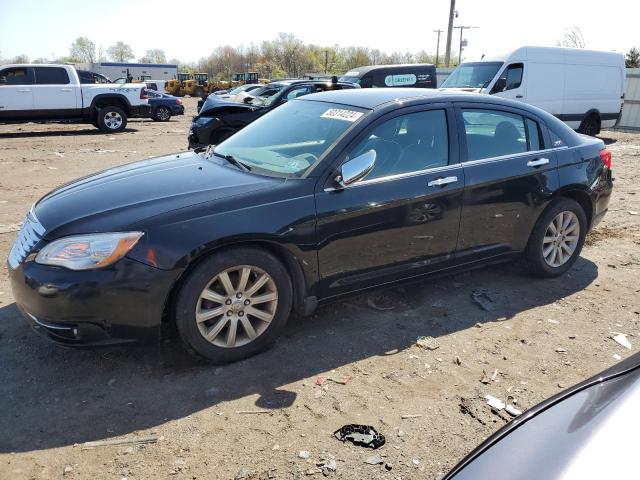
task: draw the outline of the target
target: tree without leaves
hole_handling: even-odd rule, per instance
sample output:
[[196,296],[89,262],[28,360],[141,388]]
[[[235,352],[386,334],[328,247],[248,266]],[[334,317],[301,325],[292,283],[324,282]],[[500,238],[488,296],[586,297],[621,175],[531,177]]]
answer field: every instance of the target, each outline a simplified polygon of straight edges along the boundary
[[89,63],[94,63],[96,56],[96,48],[94,43],[86,37],[78,37],[72,44],[70,48],[70,57],[74,59],[78,62]]
[[574,25],[573,27],[566,29],[563,38],[556,43],[559,46],[574,48],[585,48],[585,42],[583,34],[580,28]]
[[166,63],[166,56],[164,51],[160,49],[151,49],[146,51],[145,55],[138,60],[142,63]]
[[118,62],[127,62],[134,58],[135,56],[130,46],[119,40],[115,45],[110,46],[107,50],[107,53],[112,60]]
[[640,68],[640,52],[637,48],[633,47],[627,53],[625,57],[625,64],[626,68]]

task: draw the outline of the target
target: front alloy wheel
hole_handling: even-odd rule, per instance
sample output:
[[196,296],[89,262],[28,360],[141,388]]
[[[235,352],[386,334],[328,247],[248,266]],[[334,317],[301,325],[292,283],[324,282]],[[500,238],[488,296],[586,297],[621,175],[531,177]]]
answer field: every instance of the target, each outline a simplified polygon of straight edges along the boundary
[[206,340],[219,347],[230,348],[246,345],[265,332],[275,315],[278,302],[278,292],[274,280],[265,272],[256,266],[243,265],[227,269],[215,276],[209,285],[204,288],[200,295],[195,314],[199,331]]
[[215,363],[225,363],[246,358],[264,349],[278,337],[286,323],[292,308],[293,291],[291,278],[283,263],[269,251],[254,247],[237,247],[219,251],[200,261],[187,274],[176,295],[174,317],[178,332],[187,350],[191,353]]

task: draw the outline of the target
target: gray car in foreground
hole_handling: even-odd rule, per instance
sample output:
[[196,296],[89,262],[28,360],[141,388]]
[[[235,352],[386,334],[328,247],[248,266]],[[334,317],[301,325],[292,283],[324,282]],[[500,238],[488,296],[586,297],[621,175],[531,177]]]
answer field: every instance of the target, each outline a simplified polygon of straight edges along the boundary
[[483,443],[457,465],[443,480],[538,480],[635,479],[640,478],[635,437],[640,425],[640,413],[637,408],[640,403],[640,354],[636,354],[592,378],[558,394],[524,413],[506,425]]

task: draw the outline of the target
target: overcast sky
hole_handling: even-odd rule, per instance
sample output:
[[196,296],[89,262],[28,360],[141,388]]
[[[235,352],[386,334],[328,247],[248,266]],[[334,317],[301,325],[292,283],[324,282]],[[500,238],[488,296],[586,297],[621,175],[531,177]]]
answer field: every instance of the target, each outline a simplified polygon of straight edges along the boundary
[[[305,42],[323,45],[362,46],[391,51],[436,51],[436,29],[447,30],[449,0],[355,1],[297,2],[240,0],[220,3],[203,1],[191,2],[149,0],[0,0],[0,58],[24,54],[33,59],[40,57],[53,58],[69,54],[69,46],[77,36],[86,36],[105,49],[120,39],[131,45],[137,58],[153,47],[163,49],[168,57],[192,62],[206,56],[217,46],[228,44],[236,46],[271,39],[279,32],[291,32]],[[576,25],[582,29],[588,48],[625,52],[634,45],[640,48],[640,0],[509,0],[457,0],[456,5],[459,15],[454,24],[478,26],[464,33],[469,45],[462,57],[474,61],[484,53],[491,56],[525,45],[554,46],[566,28]],[[454,50],[458,49],[459,31],[454,29]],[[441,53],[446,39],[445,32],[441,40]]]

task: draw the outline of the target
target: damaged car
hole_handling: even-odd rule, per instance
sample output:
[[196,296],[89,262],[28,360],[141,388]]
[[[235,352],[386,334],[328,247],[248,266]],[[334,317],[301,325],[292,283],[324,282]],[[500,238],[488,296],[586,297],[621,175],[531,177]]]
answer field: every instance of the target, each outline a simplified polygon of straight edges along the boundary
[[248,96],[242,97],[242,104],[235,101],[223,101],[213,98],[205,102],[199,114],[194,117],[188,136],[188,149],[197,149],[204,148],[210,145],[216,145],[261,116],[288,101],[308,94],[326,91],[358,88],[358,86],[348,82],[338,82],[334,77],[334,81],[292,80],[285,80],[271,83],[250,92]]

